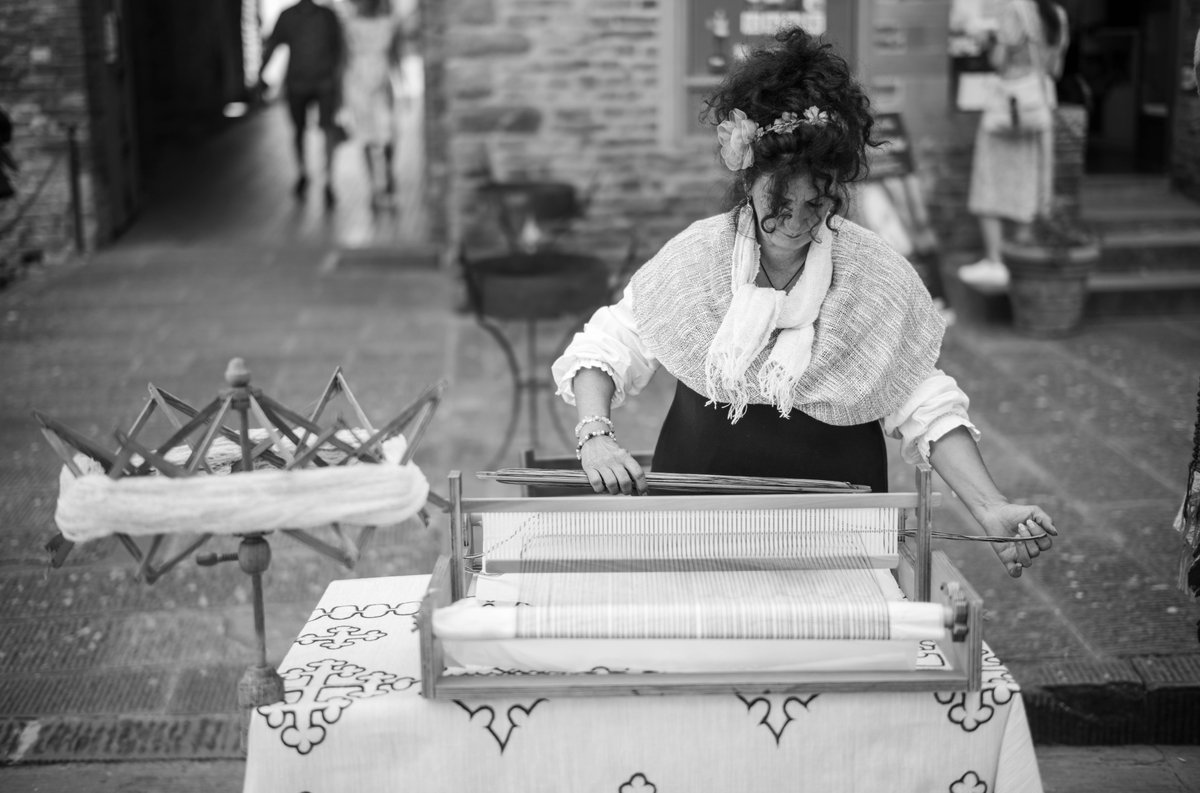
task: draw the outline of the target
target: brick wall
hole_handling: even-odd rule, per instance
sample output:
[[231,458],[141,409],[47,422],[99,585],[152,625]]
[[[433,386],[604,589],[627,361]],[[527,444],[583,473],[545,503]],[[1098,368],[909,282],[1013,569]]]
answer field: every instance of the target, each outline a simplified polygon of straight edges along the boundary
[[[663,142],[661,104],[675,87],[662,85],[666,27],[676,0],[423,0],[428,86],[429,153],[435,237],[475,247],[496,243],[497,227],[477,191],[490,169],[497,178],[544,177],[568,181],[585,190],[595,185],[587,220],[578,227],[580,243],[619,258],[630,229],[637,228],[644,257],[689,222],[719,210],[729,175],[716,160],[714,139],[703,136]],[[878,108],[904,112],[933,221],[946,250],[979,250],[978,226],[965,209],[977,115],[950,109],[946,38],[951,0],[886,5],[862,1],[861,74]],[[1075,204],[1082,170],[1082,142],[1060,135],[1060,171],[1055,181]]]
[[17,197],[0,203],[0,259],[10,269],[14,262],[39,252],[52,257],[69,250],[75,238],[70,203],[69,159],[67,147],[68,129],[75,127],[83,152],[82,188],[86,239],[94,238],[96,220],[87,147],[90,126],[85,84],[84,49],[78,0],[6,0],[0,4],[0,86],[4,87],[0,100],[14,122],[14,140],[10,149],[21,168]]
[[489,169],[498,179],[547,178],[570,182],[592,197],[586,217],[576,228],[575,243],[617,259],[623,255],[632,229],[637,229],[642,253],[649,254],[690,221],[719,210],[725,176],[715,158],[715,143],[707,139],[660,146],[661,60],[663,30],[659,0],[431,0],[422,6],[427,62],[430,173],[440,217],[435,223],[453,247],[462,241],[472,247],[494,244],[498,236],[490,208],[476,194]]

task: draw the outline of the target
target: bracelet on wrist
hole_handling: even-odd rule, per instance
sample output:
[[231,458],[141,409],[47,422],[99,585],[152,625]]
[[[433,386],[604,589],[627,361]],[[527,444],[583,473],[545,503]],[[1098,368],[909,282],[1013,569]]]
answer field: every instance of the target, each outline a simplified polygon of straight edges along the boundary
[[601,430],[586,433],[579,441],[576,448],[576,456],[577,460],[581,460],[582,449],[587,442],[597,437],[606,436],[616,440],[615,433],[610,430]]
[[615,426],[611,419],[602,415],[591,415],[581,419],[574,429],[575,438],[579,438],[581,432],[586,425],[595,422],[603,423],[607,427],[609,431],[615,431]]

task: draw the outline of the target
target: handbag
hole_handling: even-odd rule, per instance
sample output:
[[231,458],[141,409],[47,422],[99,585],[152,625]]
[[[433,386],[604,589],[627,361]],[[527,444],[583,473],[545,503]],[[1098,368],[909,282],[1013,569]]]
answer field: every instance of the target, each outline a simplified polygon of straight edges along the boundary
[[1020,76],[999,78],[997,90],[990,95],[981,118],[981,124],[986,131],[996,134],[1031,134],[1051,129],[1053,121],[1053,110],[1056,105],[1053,86],[1045,72],[1043,48],[1035,42],[1033,33],[1022,10],[1026,6],[1019,4],[1018,11],[1022,24],[1029,37],[1034,70]]
[[1035,133],[1050,129],[1052,124],[1052,107],[1044,75],[1039,72],[1032,72],[1021,77],[1000,79],[998,91],[994,92],[984,110],[981,123],[988,132],[1000,134],[1012,134]]

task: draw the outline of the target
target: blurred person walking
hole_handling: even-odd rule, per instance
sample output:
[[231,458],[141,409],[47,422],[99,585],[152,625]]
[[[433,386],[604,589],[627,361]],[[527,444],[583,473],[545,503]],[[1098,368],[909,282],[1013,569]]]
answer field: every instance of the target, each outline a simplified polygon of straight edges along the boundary
[[390,0],[351,0],[352,13],[345,20],[345,34],[347,46],[347,62],[343,83],[344,99],[351,126],[351,136],[361,144],[371,190],[372,207],[379,207],[395,193],[394,157],[397,144],[396,95],[394,80],[402,58],[402,28],[392,14]]
[[[959,269],[959,279],[972,284],[1008,285],[1008,272],[1003,263],[1002,248],[1005,220],[1017,224],[1017,236],[1028,236],[1031,221],[1050,212],[1053,195],[1053,135],[1052,110],[1057,104],[1054,82],[1061,73],[1069,38],[1066,10],[1051,0],[1009,0],[1002,11],[989,57],[1003,84],[1012,85],[1024,79],[1042,93],[1045,123],[1039,127],[1006,126],[1006,117],[1014,111],[1003,91],[996,92],[1003,105],[995,114],[985,109],[976,135],[968,204],[970,212],[978,218],[984,245],[984,259]],[[1034,74],[1039,80],[1027,80]]]
[[310,106],[316,105],[318,109],[318,123],[324,138],[324,197],[327,207],[337,202],[332,185],[333,156],[341,134],[335,119],[341,100],[341,84],[346,52],[343,27],[337,14],[330,8],[310,0],[300,0],[283,10],[265,44],[258,80],[263,85],[263,74],[277,47],[285,44],[290,52],[284,82],[284,91],[294,131],[294,149],[298,173],[293,192],[299,199],[305,196],[309,185],[304,142]]

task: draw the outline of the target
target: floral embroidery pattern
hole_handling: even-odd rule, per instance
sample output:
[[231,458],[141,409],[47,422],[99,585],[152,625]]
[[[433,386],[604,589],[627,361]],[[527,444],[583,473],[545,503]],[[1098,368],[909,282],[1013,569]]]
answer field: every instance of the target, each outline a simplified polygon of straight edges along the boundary
[[473,708],[458,699],[453,701],[469,715],[470,721],[475,722],[478,715],[485,729],[495,740],[502,755],[517,728],[523,725],[536,707],[547,700],[541,697],[527,706],[516,704],[499,712],[489,704]]
[[303,633],[296,639],[295,644],[305,646],[314,644],[330,650],[337,650],[352,646],[357,643],[374,641],[387,636],[384,632],[377,630],[364,631],[354,625],[337,625],[329,628],[325,633]]
[[379,619],[390,616],[411,617],[413,630],[417,628],[416,618],[420,610],[420,601],[407,601],[394,604],[379,603],[365,605],[343,604],[327,608],[316,608],[305,625],[325,619],[329,619],[340,622],[353,619]]
[[988,793],[989,789],[987,783],[980,779],[977,773],[973,771],[969,771],[949,786],[949,793]]
[[620,785],[617,793],[656,793],[657,789],[656,785],[651,782],[641,773],[635,773],[628,781]]
[[802,710],[807,711],[810,703],[817,698],[817,694],[802,696],[797,695],[783,696],[765,695],[749,699],[738,693],[737,697],[746,705],[748,711],[753,715],[756,711],[762,714],[757,724],[765,727],[769,730],[778,746],[786,729],[796,718]]
[[329,727],[338,722],[344,712],[357,700],[410,689],[419,681],[410,677],[403,677],[380,671],[368,672],[365,668],[340,660],[331,658],[307,663],[304,667],[290,669],[281,674],[285,684],[285,701],[257,708],[271,729],[279,730],[282,743],[304,756],[326,739]]
[[990,649],[985,647],[982,666],[982,686],[980,692],[938,692],[933,695],[940,704],[950,706],[947,712],[949,720],[967,732],[973,732],[993,718],[997,709],[1007,705],[1021,690],[1010,673]]

